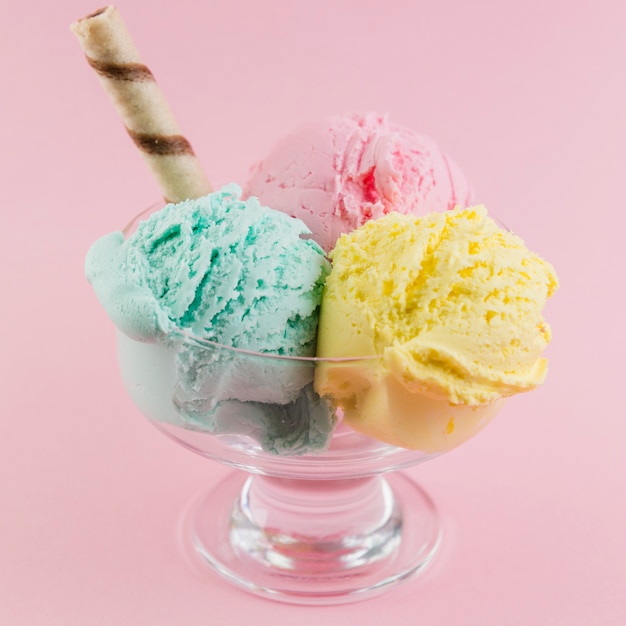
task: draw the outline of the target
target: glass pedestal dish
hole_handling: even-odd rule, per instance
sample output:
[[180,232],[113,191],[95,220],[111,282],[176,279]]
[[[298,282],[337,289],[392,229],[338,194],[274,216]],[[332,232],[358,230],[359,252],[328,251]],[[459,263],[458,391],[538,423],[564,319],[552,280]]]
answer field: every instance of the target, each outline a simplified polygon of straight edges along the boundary
[[[498,405],[478,412],[461,426],[451,430],[449,412],[439,417],[421,413],[420,404],[400,403],[411,415],[398,416],[420,425],[416,436],[425,442],[423,451],[394,446],[358,433],[358,407],[332,406],[314,392],[317,376],[354,376],[377,364],[377,358],[330,360],[275,356],[240,351],[179,333],[162,343],[141,343],[118,332],[119,363],[124,384],[138,408],[163,433],[187,449],[236,469],[228,478],[200,497],[187,511],[183,525],[184,545],[197,563],[214,570],[233,583],[254,594],[289,603],[317,605],[343,603],[373,596],[423,570],[434,556],[441,541],[441,523],[431,498],[401,470],[428,460],[462,443],[481,429],[497,413]],[[376,406],[382,406],[378,389]]]

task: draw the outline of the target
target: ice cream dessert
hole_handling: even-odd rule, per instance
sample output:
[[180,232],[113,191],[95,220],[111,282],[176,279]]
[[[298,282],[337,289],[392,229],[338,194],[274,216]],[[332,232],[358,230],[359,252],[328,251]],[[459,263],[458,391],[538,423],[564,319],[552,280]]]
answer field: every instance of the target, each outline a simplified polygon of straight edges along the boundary
[[309,232],[304,223],[262,206],[256,199],[240,200],[240,189],[232,184],[204,197],[169,205],[140,222],[136,231],[126,237],[118,231],[99,239],[88,252],[85,272],[99,299],[118,329],[144,351],[141,343],[160,343],[174,352],[172,405],[181,425],[217,433],[243,433],[255,438],[264,449],[285,454],[303,453],[326,446],[334,421],[326,406],[312,391],[313,367],[284,368],[267,360],[255,360],[235,351],[206,346],[208,341],[237,349],[272,355],[314,356],[320,300],[329,265],[320,247],[310,239],[301,237]]
[[465,431],[479,426],[494,415],[502,398],[534,388],[544,380],[547,360],[541,356],[550,339],[550,329],[541,315],[547,298],[557,289],[557,278],[552,266],[528,250],[520,238],[501,228],[487,215],[485,207],[479,206],[416,217],[392,213],[369,223],[339,239],[331,257],[334,266],[326,284],[321,313],[317,352],[319,357],[356,356],[380,356],[362,367],[319,367],[316,376],[316,390],[343,408],[345,422],[356,430],[395,445],[429,451],[447,450],[466,438]]
[[[279,454],[303,454],[326,449],[336,421],[326,402],[340,409],[348,426],[386,443],[437,453],[464,441],[495,414],[503,397],[537,386],[546,374],[542,352],[551,337],[540,311],[558,283],[552,267],[527,250],[519,238],[499,229],[481,208],[464,209],[472,200],[471,188],[458,167],[431,140],[393,124],[377,113],[333,117],[303,126],[284,138],[252,171],[243,195],[235,184],[213,193],[186,138],[182,136],[150,70],[143,64],[115,8],[109,5],[72,25],[89,62],[118,109],[128,133],[157,178],[165,198],[172,203],[142,222],[134,233],[114,232],[95,243],[87,257],[86,275],[119,331],[120,368],[130,394],[150,418],[215,434],[246,435],[260,444],[263,450]],[[359,358],[338,362],[306,360],[315,354],[320,302],[324,291],[317,355],[323,359]],[[330,268],[324,252],[332,249],[333,270],[323,287]]]
[[117,329],[118,363],[123,382],[136,406],[159,430],[187,449],[240,470],[220,481],[187,509],[179,534],[191,557],[242,588],[273,600],[328,606],[373,595],[427,567],[441,543],[441,523],[430,496],[397,470],[427,460],[468,440],[496,414],[506,396],[532,388],[546,376],[543,350],[551,337],[540,311],[558,283],[551,267],[526,249],[521,240],[497,227],[481,207],[467,208],[471,192],[461,173],[435,145],[373,114],[336,118],[298,130],[255,169],[245,194],[233,183],[213,193],[187,140],[178,131],[150,71],[139,58],[114,7],[104,7],[73,26],[89,61],[120,111],[126,129],[157,178],[167,205],[156,212],[145,211],[124,229],[101,238],[91,247],[86,260],[86,275]]
[[470,185],[456,164],[430,139],[389,122],[386,116],[370,113],[336,116],[303,125],[284,137],[263,160],[254,165],[244,191],[245,196],[257,196],[265,204],[302,220],[309,226],[316,241],[328,252],[339,236],[391,211],[417,215],[469,205],[472,197]]

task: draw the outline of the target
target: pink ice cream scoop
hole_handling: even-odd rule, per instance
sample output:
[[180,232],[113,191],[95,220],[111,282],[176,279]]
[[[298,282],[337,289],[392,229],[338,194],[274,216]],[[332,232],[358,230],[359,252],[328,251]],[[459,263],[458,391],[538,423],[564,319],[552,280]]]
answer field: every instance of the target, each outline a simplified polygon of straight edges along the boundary
[[470,185],[456,164],[430,139],[389,122],[385,116],[370,112],[330,118],[301,126],[279,142],[266,158],[252,167],[250,178],[244,190],[245,196],[258,196],[262,203],[304,221],[313,233],[313,238],[327,251],[333,248],[338,236],[392,211],[408,214],[423,214],[471,204],[472,192]]

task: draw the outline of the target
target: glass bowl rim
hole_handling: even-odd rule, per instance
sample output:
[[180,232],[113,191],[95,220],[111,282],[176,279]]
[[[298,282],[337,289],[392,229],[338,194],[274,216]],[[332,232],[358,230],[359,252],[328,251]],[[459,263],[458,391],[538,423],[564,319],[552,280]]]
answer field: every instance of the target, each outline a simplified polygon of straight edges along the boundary
[[328,357],[306,356],[290,355],[256,351],[227,345],[199,337],[193,334],[177,328],[176,330],[168,334],[169,339],[179,337],[189,342],[197,343],[201,347],[223,350],[239,354],[250,357],[280,361],[298,362],[316,364],[332,364],[370,362],[374,362],[384,359],[383,355],[348,356],[340,357]]

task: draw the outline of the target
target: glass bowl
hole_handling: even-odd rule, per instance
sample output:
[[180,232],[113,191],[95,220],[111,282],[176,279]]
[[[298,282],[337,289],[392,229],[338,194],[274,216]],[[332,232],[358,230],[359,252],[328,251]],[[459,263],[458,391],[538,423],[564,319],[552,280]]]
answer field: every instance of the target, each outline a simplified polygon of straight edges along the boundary
[[[117,332],[119,366],[124,385],[139,410],[166,436],[189,450],[235,469],[225,480],[199,497],[186,511],[182,527],[185,548],[200,567],[208,567],[248,592],[287,603],[318,605],[348,602],[377,595],[426,568],[441,542],[441,524],[431,497],[401,470],[433,458],[463,443],[482,429],[500,409],[500,402],[474,411],[408,393],[391,378],[381,381],[367,373],[381,368],[380,357],[328,359],[280,356],[234,349],[178,331],[159,343],[143,343]],[[363,382],[358,404],[335,402],[315,392],[330,379],[338,387],[355,377]],[[395,422],[410,429],[413,450],[395,445],[395,435],[383,442]],[[358,432],[360,420],[367,413],[367,423],[379,421],[383,426],[380,439]],[[124,229],[127,235],[144,215],[159,207],[151,207]]]

